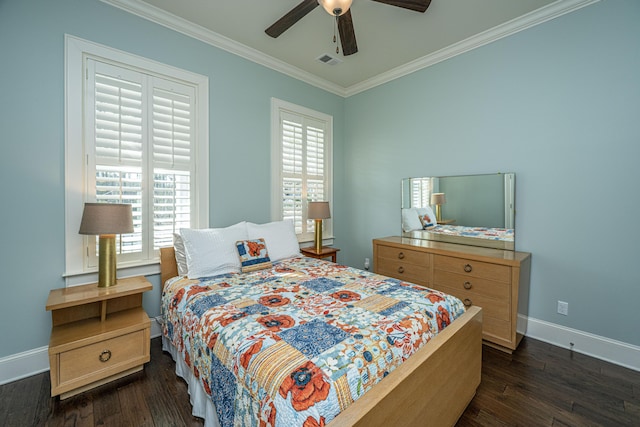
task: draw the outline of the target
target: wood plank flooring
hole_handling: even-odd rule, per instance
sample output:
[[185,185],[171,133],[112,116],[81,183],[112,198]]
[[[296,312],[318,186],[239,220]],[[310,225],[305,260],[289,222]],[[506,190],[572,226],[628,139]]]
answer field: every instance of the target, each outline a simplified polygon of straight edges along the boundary
[[[525,338],[519,348],[512,356],[486,346],[483,350],[482,382],[475,397],[456,426],[640,426],[640,373],[531,339]],[[0,386],[0,426],[90,426],[203,426],[202,420],[192,416],[186,384],[175,375],[175,365],[170,356],[162,352],[160,338],[154,338],[151,344],[151,360],[143,371],[63,401],[50,397],[49,372]]]

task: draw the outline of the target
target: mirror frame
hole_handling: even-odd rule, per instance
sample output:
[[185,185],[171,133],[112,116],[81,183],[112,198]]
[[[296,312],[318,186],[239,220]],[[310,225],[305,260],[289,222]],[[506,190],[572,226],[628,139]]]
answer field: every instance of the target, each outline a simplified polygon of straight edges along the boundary
[[[502,173],[446,176],[407,178],[402,179],[401,196],[401,236],[409,238],[460,244],[506,250],[515,251],[515,173],[510,172],[508,173]],[[437,188],[430,188],[429,193],[441,192],[440,185],[443,179],[452,178],[459,180],[466,178],[492,177],[493,176],[503,176],[501,191],[502,197],[502,206],[504,209],[504,226],[494,228],[505,228],[513,230],[513,240],[495,240],[479,237],[451,235],[433,232],[427,229],[404,231],[403,227],[402,210],[408,208],[414,208],[411,205],[411,194],[410,187],[407,187],[410,180],[422,179],[437,183]],[[480,228],[493,228],[486,225],[488,224],[457,224],[469,227]]]

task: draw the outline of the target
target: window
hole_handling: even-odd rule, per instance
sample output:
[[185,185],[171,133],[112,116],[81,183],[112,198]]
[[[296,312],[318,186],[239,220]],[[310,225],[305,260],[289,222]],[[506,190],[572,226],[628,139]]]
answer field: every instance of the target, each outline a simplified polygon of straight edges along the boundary
[[74,277],[73,282],[81,283],[91,279],[83,276],[97,270],[96,237],[77,235],[84,202],[129,203],[133,208],[134,233],[117,237],[118,266],[135,269],[131,274],[149,274],[157,271],[158,248],[171,245],[173,232],[184,227],[202,227],[207,225],[208,210],[208,85],[207,78],[67,36],[67,77],[66,224],[66,275]]
[[[307,219],[307,202],[312,201],[329,201],[332,207],[332,117],[325,114],[279,100],[272,99],[272,216],[273,220],[289,219],[293,221],[299,241],[313,241],[315,221]],[[331,220],[325,220],[323,234],[330,238],[333,234]]]
[[410,178],[411,203],[411,207],[421,207],[430,206],[430,197],[432,190],[432,184],[431,182],[432,178]]

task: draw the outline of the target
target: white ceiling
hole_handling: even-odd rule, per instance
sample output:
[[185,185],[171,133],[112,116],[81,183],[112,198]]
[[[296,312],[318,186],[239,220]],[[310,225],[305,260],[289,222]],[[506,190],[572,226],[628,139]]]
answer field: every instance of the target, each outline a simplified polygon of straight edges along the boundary
[[[346,57],[335,53],[336,46],[333,42],[334,19],[319,6],[275,40],[263,31],[302,0],[103,0],[103,1],[206,42],[343,96],[348,96],[519,31],[590,4],[598,0],[433,0],[424,14],[368,0],[354,0],[351,8],[358,48],[358,53]],[[337,65],[327,65],[316,60],[322,54],[329,54],[343,61]]]

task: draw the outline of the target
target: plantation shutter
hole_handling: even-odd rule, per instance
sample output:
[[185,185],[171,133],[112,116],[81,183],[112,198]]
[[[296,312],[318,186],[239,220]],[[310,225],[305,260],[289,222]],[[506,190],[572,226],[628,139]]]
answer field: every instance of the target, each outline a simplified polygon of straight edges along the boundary
[[[157,77],[89,59],[87,65],[89,86],[95,89],[89,93],[87,112],[94,125],[86,140],[87,164],[87,202],[93,198],[100,203],[128,203],[132,205],[134,232],[117,238],[118,261],[130,261],[152,259],[158,247],[172,245],[174,231],[191,225],[191,212],[194,208],[192,181],[194,170],[193,148],[195,139],[194,122],[194,91],[191,87]],[[90,239],[88,250],[89,266],[95,265],[95,242]]]
[[194,94],[186,87],[180,87],[163,81],[164,87],[154,87],[153,96],[153,202],[154,248],[171,245],[173,240],[173,233],[182,228],[191,227],[191,211],[193,192],[191,186],[192,164],[192,155],[194,144]]
[[[99,62],[90,61],[90,68],[94,82],[94,101],[93,105],[94,119],[94,144],[87,151],[94,150],[93,160],[89,154],[89,163],[95,171],[94,183],[89,176],[88,192],[95,195],[95,201],[101,203],[128,203],[132,205],[134,229],[132,234],[117,236],[117,254],[128,254],[141,253],[143,240],[142,231],[142,216],[143,160],[144,98],[141,74]],[[95,243],[89,247],[90,265],[95,265]]]
[[307,219],[307,202],[312,201],[323,201],[327,197],[328,175],[326,160],[326,122],[286,111],[280,111],[281,140],[281,164],[282,218],[293,220],[296,233],[304,236],[313,234],[315,222]]
[[410,180],[411,184],[411,207],[416,207],[416,208],[430,206],[431,182],[430,178],[415,178]]

